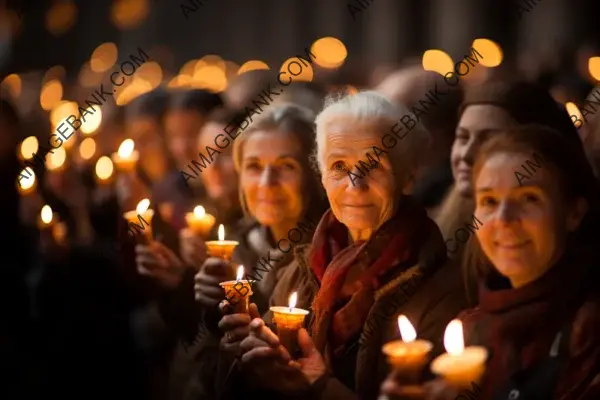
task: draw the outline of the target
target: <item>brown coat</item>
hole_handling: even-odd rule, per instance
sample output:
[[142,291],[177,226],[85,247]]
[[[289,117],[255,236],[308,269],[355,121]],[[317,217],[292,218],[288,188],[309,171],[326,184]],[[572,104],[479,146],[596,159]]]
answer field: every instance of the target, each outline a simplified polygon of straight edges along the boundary
[[[407,270],[399,273],[376,292],[374,304],[364,325],[361,343],[349,344],[347,354],[354,363],[343,363],[349,368],[346,372],[337,367],[322,384],[318,397],[324,399],[377,399],[379,392],[379,387],[389,372],[385,358],[381,351],[382,344],[399,337],[397,321],[396,317],[400,314],[405,314],[417,329],[418,337],[432,341],[435,347],[432,355],[442,351],[442,336],[447,323],[466,307],[466,302],[459,272],[450,264],[431,266],[437,261],[429,259],[432,252],[425,247],[421,253],[420,262]],[[320,284],[308,266],[307,257],[309,245],[295,247],[296,260],[289,266],[275,288],[271,300],[271,304],[286,305],[291,292],[298,291],[298,307],[310,309],[310,304]],[[236,398],[236,392],[248,394],[248,386],[244,385],[243,376],[236,370],[231,370],[228,381],[223,387],[228,387],[227,393],[222,393],[222,398]],[[354,387],[347,387],[336,375],[353,376]],[[321,327],[314,327],[313,331],[318,335]],[[269,398],[284,397],[270,393]],[[332,360],[328,358],[330,370]],[[319,349],[323,354],[324,349]]]

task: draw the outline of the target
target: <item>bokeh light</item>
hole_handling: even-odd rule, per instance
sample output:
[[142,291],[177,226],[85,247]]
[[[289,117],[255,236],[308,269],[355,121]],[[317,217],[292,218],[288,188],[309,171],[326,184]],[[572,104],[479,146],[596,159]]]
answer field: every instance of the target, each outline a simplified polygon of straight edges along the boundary
[[57,170],[63,167],[65,163],[66,159],[66,150],[62,147],[52,150],[52,153],[49,152],[46,157],[46,166],[48,170],[53,171]]
[[[333,37],[323,37],[314,42],[310,49],[314,56],[312,58],[316,64],[324,68],[333,69],[340,67],[346,60],[348,53],[346,47],[342,41]],[[308,58],[309,54],[305,57]]]
[[270,67],[265,62],[257,60],[251,60],[246,62],[239,68],[239,69],[237,73],[238,75],[249,71],[258,70],[270,70]]
[[0,83],[0,87],[6,88],[8,90],[12,97],[17,98],[20,96],[22,89],[22,81],[20,77],[16,74],[10,74]]
[[431,49],[424,52],[422,59],[422,65],[424,70],[436,72],[443,76],[444,76],[449,72],[454,72],[454,64],[452,58],[448,54],[441,50],[435,49]]
[[478,59],[478,63],[486,67],[490,67],[490,68],[499,66],[503,60],[503,53],[500,46],[496,43],[488,39],[478,38],[473,41],[472,46],[478,53],[482,54],[482,57]]
[[111,20],[115,26],[122,30],[132,29],[139,26],[149,14],[150,6],[148,0],[115,0],[112,5],[111,14]]
[[83,117],[80,119],[82,123],[80,129],[83,134],[89,135],[93,133],[98,129],[101,124],[102,120],[102,112],[100,107],[96,105],[97,106],[92,107],[96,110],[94,112],[91,108],[87,108],[88,113],[84,113],[85,115],[85,122]]
[[33,158],[33,154],[34,154],[38,151],[39,145],[38,139],[34,136],[28,136],[21,144],[20,149],[21,157],[26,160]]
[[79,152],[82,159],[87,160],[91,159],[94,155],[96,151],[96,143],[94,139],[89,137],[84,139],[81,143],[79,147]]
[[600,57],[591,57],[588,62],[588,67],[590,75],[597,81],[600,81]]
[[45,23],[46,29],[55,36],[59,36],[67,32],[75,23],[77,19],[77,7],[71,0],[64,0],[66,1],[57,2],[50,8],[46,14]]
[[290,58],[283,62],[279,72],[284,72],[285,74],[281,76],[281,81],[286,82],[290,79],[295,82],[302,81],[311,82],[314,76],[314,72],[312,67],[308,60],[302,56],[302,58],[294,57]]
[[48,111],[55,107],[62,100],[63,92],[63,88],[61,83],[57,80],[52,80],[44,84],[40,93],[40,105],[44,110]]
[[162,69],[159,64],[153,61],[142,64],[135,72],[134,80],[138,80],[145,81],[153,89],[159,86],[163,78],[163,74]]
[[90,62],[90,67],[93,72],[103,72],[109,70],[115,63],[117,59],[118,53],[117,47],[114,43],[108,42],[100,45],[96,48],[92,54]]

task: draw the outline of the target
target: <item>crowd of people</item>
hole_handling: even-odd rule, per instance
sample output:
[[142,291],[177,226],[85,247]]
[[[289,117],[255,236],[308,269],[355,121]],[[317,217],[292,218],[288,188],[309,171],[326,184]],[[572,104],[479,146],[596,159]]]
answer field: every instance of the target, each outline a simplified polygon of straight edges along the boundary
[[[294,82],[236,135],[229,135],[234,120],[239,127],[246,116],[242,110],[272,78],[269,71],[247,71],[220,94],[200,89],[155,89],[108,113],[95,139],[101,144],[95,157],[112,154],[124,139],[133,139],[140,156],[133,171],[118,171],[108,184],[95,181],[93,166],[67,153],[69,163],[59,172],[36,165],[37,186],[28,194],[20,190],[19,175],[25,166],[19,149],[24,136],[35,135],[44,143],[46,126],[32,121],[5,95],[0,104],[3,263],[0,270],[0,399],[64,397],[176,400],[263,398],[373,399],[390,398],[454,399],[465,389],[430,371],[429,363],[444,351],[445,328],[456,318],[463,323],[465,346],[481,346],[487,350],[484,371],[475,384],[480,399],[540,399],[583,400],[600,398],[600,283],[593,256],[600,246],[599,149],[600,117],[592,115],[577,127],[552,88],[537,82],[491,76],[475,85],[464,80],[422,116],[413,115],[413,105],[445,78],[412,65],[392,72],[374,86],[331,90],[325,82]],[[433,344],[416,379],[391,366],[382,347],[400,338],[399,315],[409,320],[419,338]],[[293,293],[299,308],[309,311],[300,330],[293,332],[296,347],[290,349],[269,307],[287,305]],[[248,312],[240,312],[219,284],[236,280],[239,266],[252,281]],[[128,234],[128,222],[123,216],[145,198],[150,199],[152,236]],[[200,204],[216,221],[208,233],[200,236],[188,226],[186,215]],[[230,259],[216,257],[206,248],[222,224],[227,239],[239,242]],[[230,140],[193,179],[186,178],[190,163],[215,145],[218,134]],[[64,239],[38,224],[41,207],[48,204],[67,231]]]

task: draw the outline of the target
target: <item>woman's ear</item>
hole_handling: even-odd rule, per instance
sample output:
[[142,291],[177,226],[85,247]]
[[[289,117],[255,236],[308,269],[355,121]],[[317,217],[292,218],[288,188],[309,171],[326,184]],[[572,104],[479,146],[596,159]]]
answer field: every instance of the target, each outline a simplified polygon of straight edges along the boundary
[[589,209],[589,205],[587,200],[583,197],[579,197],[573,201],[570,206],[567,213],[566,220],[567,231],[572,232],[576,231],[579,227],[583,218],[586,214]]

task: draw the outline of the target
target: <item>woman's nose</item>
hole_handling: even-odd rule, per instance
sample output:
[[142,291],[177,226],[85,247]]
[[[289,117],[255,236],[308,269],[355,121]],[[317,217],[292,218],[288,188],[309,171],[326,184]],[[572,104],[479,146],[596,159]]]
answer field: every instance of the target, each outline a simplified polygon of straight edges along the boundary
[[276,180],[276,172],[272,167],[268,166],[266,166],[263,170],[260,177],[260,185],[265,186],[269,186],[274,184]]
[[506,223],[512,222],[518,219],[518,210],[517,206],[513,203],[508,201],[504,201],[499,205],[497,217],[499,221]]

